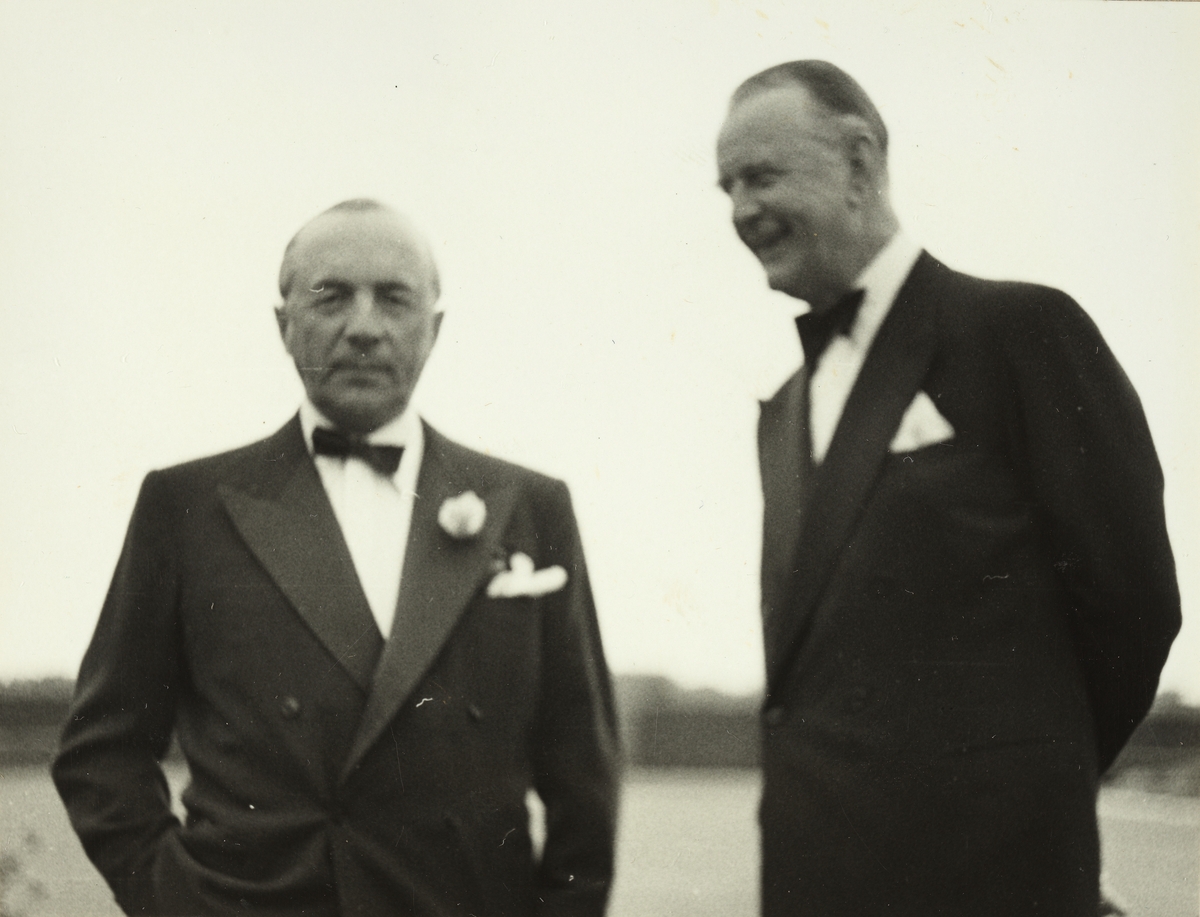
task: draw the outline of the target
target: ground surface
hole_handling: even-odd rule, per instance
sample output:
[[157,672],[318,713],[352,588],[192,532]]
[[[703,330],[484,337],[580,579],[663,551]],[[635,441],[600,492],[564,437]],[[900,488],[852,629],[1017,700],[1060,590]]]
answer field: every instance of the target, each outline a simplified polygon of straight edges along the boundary
[[[756,917],[757,837],[754,817],[759,785],[757,773],[748,771],[632,771],[624,792],[617,884],[609,917]],[[4,882],[0,912],[11,917],[111,917],[119,914],[107,890],[82,853],[43,768],[13,768],[0,771],[0,874]],[[1106,789],[1100,799],[1100,814],[1106,866],[1106,883],[1125,904],[1131,917],[1195,917],[1200,910],[1200,799],[1160,796],[1130,790]]]

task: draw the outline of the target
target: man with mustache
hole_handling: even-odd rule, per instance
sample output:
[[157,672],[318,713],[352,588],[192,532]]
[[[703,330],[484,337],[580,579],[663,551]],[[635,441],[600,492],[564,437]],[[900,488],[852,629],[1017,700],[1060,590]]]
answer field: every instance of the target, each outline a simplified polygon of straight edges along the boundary
[[[279,329],[306,389],[299,413],[273,436],[241,449],[147,475],[91,646],[85,657],[53,775],[84,847],[129,914],[416,915],[601,915],[612,875],[616,774],[614,711],[582,550],[566,487],[563,483],[454,444],[417,417],[410,398],[440,329],[438,274],[427,243],[406,218],[373,200],[352,200],[335,206],[305,225],[287,246],[280,274]],[[160,762],[174,732],[190,769],[183,825],[173,816]],[[535,791],[545,810],[544,850],[535,856],[527,800]]]
[[764,915],[1095,915],[1099,907],[1096,784],[1153,701],[1159,673],[1180,623],[1179,595],[1163,514],[1162,476],[1138,398],[1090,319],[1065,293],[1031,284],[980,280],[949,269],[903,233],[888,199],[887,131],[875,107],[854,79],[826,61],[800,61],[773,67],[747,80],[734,94],[717,146],[720,184],[731,198],[735,231],[762,263],[770,286],[810,305],[798,321],[805,363],[761,409],[759,444],[764,503],[762,586],[767,692],[763,710],[762,908]]

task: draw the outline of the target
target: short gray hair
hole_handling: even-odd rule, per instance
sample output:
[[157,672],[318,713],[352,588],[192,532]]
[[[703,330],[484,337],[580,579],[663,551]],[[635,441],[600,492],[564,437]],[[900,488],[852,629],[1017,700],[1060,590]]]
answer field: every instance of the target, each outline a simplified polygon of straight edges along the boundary
[[[317,219],[332,213],[360,213],[380,211],[395,213],[393,208],[375,199],[369,198],[355,198],[340,202],[323,211],[299,229],[288,242],[282,258],[278,283],[282,298],[286,301],[289,295],[295,272],[290,262],[290,256],[305,228]],[[441,293],[440,278],[436,263],[430,251],[429,258],[431,281],[435,300],[439,298]]]
[[801,60],[780,64],[762,71],[744,81],[733,94],[730,105],[735,105],[755,93],[782,86],[798,85],[806,89],[815,101],[831,112],[842,115],[854,115],[863,119],[875,136],[881,150],[886,157],[888,142],[887,129],[877,109],[861,86],[848,74],[833,64],[820,60]]

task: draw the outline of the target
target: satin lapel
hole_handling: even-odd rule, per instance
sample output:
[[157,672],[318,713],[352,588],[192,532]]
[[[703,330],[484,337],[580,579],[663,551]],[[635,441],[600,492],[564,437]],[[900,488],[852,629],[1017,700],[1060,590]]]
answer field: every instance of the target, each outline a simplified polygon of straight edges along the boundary
[[[514,507],[517,493],[514,487],[488,490],[486,482],[477,479],[464,462],[456,461],[458,447],[425,426],[426,446],[418,483],[397,608],[391,636],[385,646],[356,738],[343,770],[343,778],[349,774],[399,711],[442,649],[463,612],[493,571],[493,561],[506,557],[501,540]],[[484,527],[474,539],[454,540],[439,527],[437,515],[444,500],[472,489],[486,502],[487,514]]]
[[787,598],[795,592],[796,552],[802,521],[804,496],[809,474],[806,391],[806,368],[802,367],[770,401],[762,403],[758,431],[759,460],[763,494],[763,527],[761,580],[763,621],[768,669],[772,663],[771,655],[779,648],[777,629],[786,612]]
[[815,472],[796,551],[797,578],[793,598],[772,634],[776,647],[768,673],[768,689],[774,686],[803,638],[813,612],[887,456],[888,446],[907,407],[915,396],[932,360],[936,338],[933,320],[937,306],[932,299],[936,261],[923,253],[903,286],[876,337],[848,399],[825,458]]
[[250,491],[224,485],[218,491],[239,534],[308,627],[364,692],[369,690],[383,641],[363,593],[348,550],[316,470],[304,446],[298,422],[293,422],[295,430],[284,429],[284,450],[270,471],[274,479]]

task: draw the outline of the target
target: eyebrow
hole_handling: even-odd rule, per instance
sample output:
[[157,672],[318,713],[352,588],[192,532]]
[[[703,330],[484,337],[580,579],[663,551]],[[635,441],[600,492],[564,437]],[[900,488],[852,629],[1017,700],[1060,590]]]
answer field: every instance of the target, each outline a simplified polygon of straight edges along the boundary
[[[330,286],[345,287],[351,287],[359,285],[353,281],[334,275],[327,275],[325,276],[319,276],[313,281],[314,287]],[[371,287],[394,286],[399,287],[410,286],[410,283],[402,279],[382,279],[372,283]]]
[[328,288],[339,289],[347,289],[352,285],[334,278],[325,277],[319,278],[308,288],[308,292],[313,293],[325,292]]
[[[334,277],[319,278],[308,288],[308,292],[316,294],[329,290],[335,292],[342,292],[350,290],[356,286],[354,283]],[[419,289],[418,285],[401,280],[383,280],[371,285],[372,289],[378,292],[393,292],[397,291],[410,292],[415,292]]]

